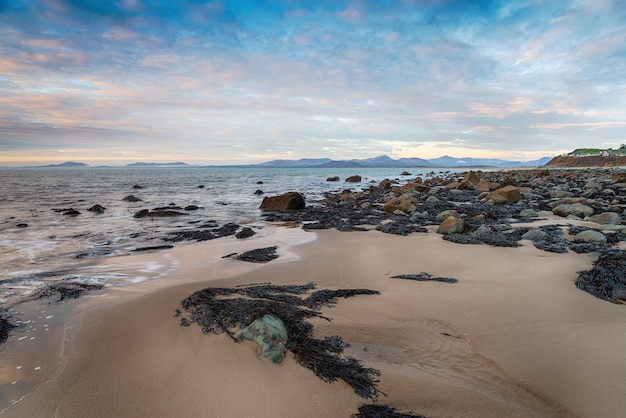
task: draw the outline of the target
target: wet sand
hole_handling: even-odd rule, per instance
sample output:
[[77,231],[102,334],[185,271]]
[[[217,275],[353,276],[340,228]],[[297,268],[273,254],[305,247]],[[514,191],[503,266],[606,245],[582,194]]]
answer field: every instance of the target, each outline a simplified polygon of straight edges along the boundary
[[[183,298],[206,286],[232,286],[251,283],[304,284],[312,280],[321,288],[368,288],[382,292],[376,296],[358,296],[340,301],[334,308],[322,310],[333,322],[315,319],[315,336],[339,335],[350,345],[346,353],[381,371],[379,388],[388,395],[378,401],[403,411],[434,417],[463,416],[540,416],[617,417],[626,409],[624,386],[626,379],[626,308],[593,297],[573,286],[578,271],[590,268],[593,258],[585,254],[553,254],[538,250],[527,240],[521,248],[497,248],[484,245],[463,245],[446,242],[433,230],[404,237],[374,231],[345,233],[334,231],[319,232],[315,241],[293,247],[279,243],[279,259],[262,266],[217,258],[229,252],[200,243],[167,251],[178,267],[166,278],[122,289],[111,289],[71,302],[78,305],[66,323],[57,356],[49,356],[51,372],[44,383],[19,402],[5,410],[4,416],[29,416],[98,417],[102,416],[275,417],[350,417],[363,402],[344,382],[325,383],[289,356],[280,366],[260,357],[251,342],[236,344],[225,335],[204,335],[198,326],[181,327],[174,313]],[[394,279],[390,275],[423,273],[459,279],[455,284]],[[265,242],[252,240],[244,245],[259,248]]]

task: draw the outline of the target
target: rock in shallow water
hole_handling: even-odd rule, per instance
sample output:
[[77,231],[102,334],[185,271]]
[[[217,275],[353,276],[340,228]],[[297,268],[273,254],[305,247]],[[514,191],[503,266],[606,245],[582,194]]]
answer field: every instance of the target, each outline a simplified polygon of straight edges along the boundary
[[301,209],[305,208],[305,199],[303,195],[297,192],[289,192],[284,194],[276,196],[266,197],[263,200],[261,204],[260,209],[267,210],[279,210],[277,211],[288,210]]

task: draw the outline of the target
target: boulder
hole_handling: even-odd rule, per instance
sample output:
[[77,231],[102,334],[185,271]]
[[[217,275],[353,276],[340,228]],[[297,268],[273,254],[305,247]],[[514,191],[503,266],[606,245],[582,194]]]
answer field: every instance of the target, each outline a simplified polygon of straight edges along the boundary
[[336,182],[340,180],[341,179],[337,176],[331,176],[333,177],[328,177],[326,180],[326,181],[331,182]]
[[385,179],[381,181],[378,187],[381,190],[387,190],[391,188],[392,184],[394,184],[397,182],[392,182],[392,181],[388,179]]
[[438,228],[437,233],[445,235],[450,235],[456,233],[462,233],[464,229],[464,223],[463,219],[452,216],[448,216]]
[[468,171],[470,172],[466,173],[463,179],[456,187],[457,189],[461,190],[470,189],[468,190],[474,189],[480,180],[480,179],[477,173],[473,171]]
[[106,208],[98,204],[96,204],[88,209],[88,211],[100,214],[104,213],[104,212]]
[[401,190],[405,192],[412,190],[419,192],[428,192],[430,189],[430,187],[424,184],[416,182],[410,182],[400,187],[400,191]]
[[345,182],[361,182],[362,180],[361,176],[358,175],[354,175],[347,178],[346,178]]
[[283,321],[279,318],[271,314],[265,314],[263,317],[254,321],[239,334],[237,338],[239,340],[246,339],[255,342],[259,347],[261,351],[261,355],[269,359],[275,363],[281,363],[284,358],[286,349],[285,347],[287,340],[287,332]]
[[451,216],[458,218],[460,217],[459,213],[455,210],[447,210],[440,212],[436,217],[437,221],[443,222],[446,219]]
[[275,196],[265,197],[260,205],[260,209],[267,210],[277,210],[279,211],[286,210],[305,209],[305,199],[303,195],[297,192],[289,192],[284,194]]
[[253,193],[256,195],[261,195],[265,193],[262,190],[258,189]]
[[574,215],[582,218],[593,215],[594,211],[592,207],[579,203],[565,203],[557,206],[552,210],[553,214],[563,217],[566,217],[570,215]]
[[475,190],[480,191],[490,191],[490,183],[482,179],[474,186]]
[[605,225],[608,224],[614,225],[618,225],[622,223],[622,218],[618,213],[612,212],[606,212],[591,216],[589,220],[596,223]]
[[404,213],[409,214],[413,212],[417,209],[418,204],[418,200],[414,197],[410,195],[406,194],[399,197],[391,199],[384,204],[383,208],[384,212],[393,213],[398,210]]
[[529,209],[524,209],[520,211],[519,216],[521,218],[534,218],[538,217],[538,215],[536,211],[532,209],[528,208]]
[[515,203],[521,199],[521,193],[518,187],[508,185],[493,191],[487,195],[486,200],[493,200],[494,203],[498,204]]
[[130,195],[125,197],[121,200],[128,202],[137,202],[143,200],[139,198],[138,198],[133,195]]
[[80,213],[79,211],[72,208],[69,208],[63,212],[63,215],[68,216],[74,217],[75,216],[80,215]]
[[602,233],[598,231],[592,230],[585,230],[575,235],[575,242],[596,242],[607,243],[607,237]]
[[546,240],[550,237],[548,233],[539,229],[532,229],[527,232],[520,237],[523,239],[525,239],[533,241],[537,241]]
[[189,211],[193,211],[198,210],[201,208],[195,205],[188,205],[184,207],[184,210]]

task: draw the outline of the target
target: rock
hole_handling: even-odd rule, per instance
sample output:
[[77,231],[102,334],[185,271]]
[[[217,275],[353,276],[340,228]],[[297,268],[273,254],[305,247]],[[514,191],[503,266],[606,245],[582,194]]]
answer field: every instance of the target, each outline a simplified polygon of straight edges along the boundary
[[400,190],[405,193],[411,191],[411,190],[423,193],[424,192],[428,192],[430,189],[430,187],[426,185],[419,182],[410,182],[400,187]]
[[246,339],[255,342],[259,347],[261,351],[261,355],[269,359],[275,363],[281,363],[284,358],[286,348],[285,347],[287,340],[287,332],[283,321],[279,318],[271,314],[266,314],[261,318],[255,320],[238,335],[237,340]]
[[199,185],[197,186],[200,190],[201,189],[205,188],[205,185]]
[[487,195],[486,200],[493,200],[497,204],[515,203],[521,199],[521,194],[520,189],[512,185],[508,185],[493,191]]
[[473,190],[480,180],[480,179],[477,173],[473,171],[468,171],[465,175],[463,179],[456,187],[457,189],[462,190]]
[[253,193],[256,195],[260,195],[264,194],[264,191],[263,191],[259,189],[258,189]]
[[346,178],[345,182],[361,182],[362,180],[361,176],[358,175],[354,175],[347,178]]
[[341,179],[337,176],[331,176],[333,177],[328,177],[326,180],[326,181],[331,182],[336,182],[340,180]]
[[265,183],[262,181],[257,181],[256,183],[257,185],[261,185]]
[[550,197],[555,198],[559,198],[559,199],[563,198],[572,197],[574,196],[574,193],[567,191],[566,191],[559,189],[554,189],[549,191],[549,193]]
[[247,251],[235,257],[238,260],[256,263],[263,263],[271,261],[279,257],[276,253],[277,247],[273,246],[271,247],[258,249]]
[[614,212],[606,212],[592,216],[588,219],[592,222],[595,222],[599,224],[605,224],[618,225],[622,223],[622,219],[620,215]]
[[451,216],[458,218],[460,218],[460,217],[459,213],[455,210],[445,210],[436,215],[436,220],[440,222],[442,222],[446,219]]
[[534,218],[538,217],[538,215],[536,211],[532,209],[524,209],[520,211],[519,216],[521,218]]
[[63,212],[63,215],[67,216],[71,216],[73,217],[79,215],[80,215],[80,213],[79,211],[72,208],[69,208]]
[[98,204],[96,204],[88,209],[88,211],[93,212],[99,214],[103,214],[106,209],[106,208]]
[[378,189],[383,190],[389,190],[392,186],[392,184],[397,184],[397,182],[392,181],[388,179],[383,179],[378,186]]
[[410,195],[406,194],[396,198],[394,198],[386,202],[383,206],[383,210],[389,213],[393,213],[397,210],[399,210],[406,214],[410,214],[416,210],[418,205],[418,200],[414,197]]
[[565,203],[557,206],[552,210],[553,214],[563,217],[566,217],[570,215],[574,215],[580,217],[584,217],[593,215],[594,211],[592,207],[579,203]]
[[133,187],[133,189],[143,189],[146,187],[136,184]]
[[474,189],[478,191],[491,191],[489,182],[486,181],[482,179],[475,185]]
[[279,211],[301,209],[305,209],[305,199],[303,195],[297,192],[290,192],[277,196],[265,197],[261,204],[260,209],[267,210],[275,210]]
[[184,210],[189,211],[194,211],[200,209],[198,206],[194,205],[189,205],[184,207]]
[[28,227],[28,224],[24,223],[19,223],[15,226],[18,228],[24,228]]
[[140,218],[147,217],[150,211],[147,209],[143,209],[137,212],[132,216],[135,218]]
[[532,229],[527,232],[523,234],[521,238],[533,241],[537,241],[548,240],[550,236],[548,233],[539,229]]
[[252,229],[248,227],[245,227],[240,230],[242,231],[237,232],[235,235],[237,239],[241,239],[248,238],[254,235],[255,235],[255,233]]
[[133,218],[154,217],[168,217],[185,216],[189,215],[186,213],[180,212],[172,210],[151,210],[143,209],[134,214]]
[[575,242],[596,242],[607,243],[607,237],[602,233],[598,231],[592,230],[587,230],[579,233],[575,235]]
[[445,235],[448,235],[456,233],[462,233],[464,229],[464,222],[462,219],[452,216],[448,216],[443,222],[437,229],[437,233]]
[[411,173],[407,171],[403,171],[400,175],[401,176],[409,176],[413,175]]
[[142,201],[142,199],[138,198],[133,195],[130,195],[125,197],[121,200],[128,202],[135,202]]

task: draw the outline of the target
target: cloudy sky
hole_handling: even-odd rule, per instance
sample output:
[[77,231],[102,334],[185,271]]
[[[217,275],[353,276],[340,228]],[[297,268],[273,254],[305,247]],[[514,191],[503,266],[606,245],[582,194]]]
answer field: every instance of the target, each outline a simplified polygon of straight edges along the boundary
[[255,163],[280,158],[365,158],[377,156],[435,158],[443,155],[527,160],[564,153],[580,147],[617,147],[626,142],[626,0],[377,0],[0,0],[0,166],[79,161],[91,164],[123,164],[136,161],[180,161],[203,164]]

